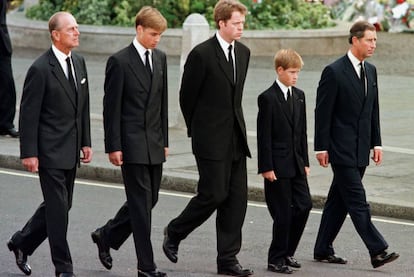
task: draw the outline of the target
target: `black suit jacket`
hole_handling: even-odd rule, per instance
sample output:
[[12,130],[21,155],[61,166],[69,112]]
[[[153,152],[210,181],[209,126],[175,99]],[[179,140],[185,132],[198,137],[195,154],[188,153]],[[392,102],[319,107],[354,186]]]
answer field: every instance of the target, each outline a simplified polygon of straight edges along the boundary
[[106,67],[104,106],[105,151],[108,153],[118,151],[123,151],[123,161],[127,163],[146,164],[159,164],[165,161],[164,147],[168,147],[168,99],[167,76],[167,63],[165,53],[153,48],[152,55],[153,73],[152,82],[136,49],[132,43],[109,58]]
[[228,61],[215,36],[193,48],[189,54],[184,69],[180,91],[180,105],[188,130],[188,134],[192,139],[192,148],[195,155],[205,159],[223,160],[232,146],[232,137],[234,130],[240,130],[240,134],[243,153],[250,157],[250,152],[247,143],[246,130],[242,107],[242,94],[250,56],[250,50],[242,44],[236,41],[234,46],[236,69],[236,82],[234,83]]
[[0,0],[1,5],[0,6],[0,56],[6,57],[10,57],[12,54],[12,49],[11,42],[6,23],[6,16],[8,4],[9,0]]
[[365,71],[367,82],[367,93],[365,97],[358,76],[352,64],[347,55],[346,55],[329,65],[323,70],[317,91],[316,107],[315,112],[315,134],[314,147],[316,151],[324,150],[328,150],[330,162],[338,165],[363,167],[369,165],[369,150],[375,146],[381,146],[377,79],[377,75],[375,66],[365,61]]
[[282,91],[275,81],[273,85],[259,95],[258,100],[259,110],[257,120],[258,169],[259,173],[274,170],[277,177],[286,178],[294,177],[298,169],[301,175],[305,175],[304,167],[309,166],[307,136],[306,113],[305,96],[303,91],[295,87],[292,87],[293,115],[290,113],[289,108]]
[[86,67],[83,57],[72,52],[72,58],[76,76],[77,90],[77,96],[72,90],[62,68],[52,50],[50,48],[34,62],[28,70],[24,84],[20,110],[19,126],[20,132],[20,140],[21,158],[38,157],[40,166],[48,168],[71,169],[79,162],[80,148],[86,146],[91,146],[90,128],[89,95],[88,81]]

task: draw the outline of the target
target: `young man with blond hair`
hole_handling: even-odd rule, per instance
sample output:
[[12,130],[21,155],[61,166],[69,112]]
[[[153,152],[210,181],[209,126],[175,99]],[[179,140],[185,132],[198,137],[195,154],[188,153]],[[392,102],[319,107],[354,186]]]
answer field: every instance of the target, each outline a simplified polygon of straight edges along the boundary
[[105,150],[111,163],[121,167],[127,199],[114,218],[91,234],[93,241],[97,244],[99,257],[102,264],[109,270],[112,266],[112,260],[109,248],[118,249],[133,232],[135,247],[138,263],[138,277],[163,277],[168,275],[156,269],[151,239],[151,210],[157,204],[162,174],[162,167],[168,155],[168,123],[167,66],[166,54],[156,48],[164,31],[167,27],[167,22],[160,12],[153,7],[145,6],[137,13],[135,26],[136,35],[131,44],[113,55],[108,60],[106,68],[104,104],[104,116]]

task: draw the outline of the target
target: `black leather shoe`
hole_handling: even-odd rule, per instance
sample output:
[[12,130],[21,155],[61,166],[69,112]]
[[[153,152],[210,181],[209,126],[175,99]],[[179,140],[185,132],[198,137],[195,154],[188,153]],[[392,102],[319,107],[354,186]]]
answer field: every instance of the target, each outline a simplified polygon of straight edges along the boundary
[[328,255],[322,256],[318,255],[314,255],[314,260],[318,261],[319,262],[324,262],[338,264],[346,264],[347,262],[348,261],[344,258],[338,256],[334,254],[335,255]]
[[174,242],[170,239],[168,235],[168,231],[167,226],[164,230],[164,237],[163,246],[163,250],[165,254],[170,261],[174,263],[177,263],[178,259],[177,255],[178,253],[178,243]]
[[19,136],[19,132],[14,128],[9,128],[11,129],[4,130],[0,130],[0,135],[8,135],[14,138],[20,137]]
[[268,264],[268,271],[276,272],[279,273],[288,274],[292,274],[293,272],[293,270],[289,268],[289,266],[282,264]]
[[287,265],[294,268],[301,268],[301,264],[293,257],[291,256],[287,256],[285,260],[286,261],[286,265]]
[[112,258],[110,254],[110,249],[106,244],[103,239],[102,234],[100,229],[99,228],[95,230],[95,231],[91,233],[91,237],[94,243],[96,243],[98,248],[98,255],[101,262],[104,267],[109,270],[112,268]]
[[166,273],[155,270],[156,271],[144,271],[138,270],[138,277],[167,277],[167,275]]
[[387,251],[383,251],[383,252],[379,254],[372,257],[371,258],[371,263],[374,268],[376,268],[382,266],[387,263],[389,263],[395,260],[399,257],[399,254],[395,252],[389,253]]
[[73,273],[60,273],[55,276],[57,277],[75,277],[77,276]]
[[253,270],[249,269],[243,269],[241,265],[237,263],[233,265],[224,267],[218,267],[218,274],[232,276],[237,276],[241,277],[253,275]]
[[31,275],[31,268],[29,264],[27,262],[27,255],[22,252],[17,246],[15,246],[12,240],[9,240],[7,244],[9,250],[13,252],[15,256],[17,267],[26,275]]

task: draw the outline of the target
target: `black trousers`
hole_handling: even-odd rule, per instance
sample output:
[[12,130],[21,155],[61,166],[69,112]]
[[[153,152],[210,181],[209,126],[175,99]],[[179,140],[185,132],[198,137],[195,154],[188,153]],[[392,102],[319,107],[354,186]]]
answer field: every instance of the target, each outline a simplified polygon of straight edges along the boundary
[[226,266],[238,263],[236,256],[240,250],[241,246],[242,236],[241,231],[246,212],[247,202],[247,181],[246,156],[241,156],[234,160],[230,154],[228,159],[219,161],[215,160],[209,160],[196,157],[199,174],[199,179],[196,196],[193,197],[179,216],[171,221],[168,226],[168,232],[171,239],[178,242],[184,239],[196,228],[204,222],[216,211],[217,251],[218,249],[217,264],[220,266]]
[[334,175],[333,179],[324,208],[314,250],[314,254],[322,256],[325,255],[334,254],[333,243],[342,226],[348,212],[355,228],[368,249],[371,256],[377,255],[388,248],[388,244],[373,224],[371,220],[370,207],[366,200],[366,196],[362,181],[363,176],[365,171],[365,167],[360,168],[356,167],[348,167],[337,165],[331,165]]
[[157,204],[162,175],[162,164],[156,165],[124,164],[122,170],[127,200],[119,210],[113,219],[109,220],[101,229],[104,235],[104,239],[108,246],[117,250],[127,239],[132,231],[134,239],[136,253],[138,261],[138,269],[144,271],[151,271],[156,269],[151,240],[151,216],[153,207]]
[[11,56],[0,56],[0,103],[0,130],[7,130],[14,127],[14,120],[16,109],[16,95],[15,84],[12,71]]
[[76,173],[76,167],[70,170],[44,168],[39,167],[39,176],[44,200],[23,228],[22,230],[15,233],[12,238],[15,245],[28,255],[32,255],[39,245],[48,237],[52,259],[56,273],[69,272],[73,272],[73,268],[71,256],[67,240],[68,216],[69,211],[72,205],[73,190]]
[[268,253],[268,263],[273,264],[284,263],[286,257],[294,255],[304,230],[312,206],[312,202],[306,177],[302,175],[298,175],[292,178],[280,178],[273,182],[265,180],[265,197],[268,209],[273,220],[272,241]]

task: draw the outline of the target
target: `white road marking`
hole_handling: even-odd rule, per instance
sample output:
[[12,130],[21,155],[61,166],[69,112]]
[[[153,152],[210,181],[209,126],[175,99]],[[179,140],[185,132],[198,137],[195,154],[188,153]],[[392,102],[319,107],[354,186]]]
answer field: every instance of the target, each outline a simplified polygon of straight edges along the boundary
[[[75,183],[78,184],[88,186],[116,189],[124,189],[123,185],[115,185],[107,184],[102,182],[86,181],[84,179],[80,180],[76,179]],[[372,221],[398,225],[410,226],[414,226],[414,222],[402,221],[394,219],[389,219],[374,217],[372,217]],[[0,174],[3,174],[15,176],[33,178],[38,178],[38,175],[35,173],[30,173],[14,171],[4,170],[0,170]],[[178,197],[185,198],[192,198],[194,195],[187,193],[173,192],[161,190],[160,193],[161,195]],[[262,208],[267,208],[266,204],[262,204],[258,202],[249,202],[247,206]],[[311,213],[316,214],[322,214],[322,211],[318,210],[312,210]]]

